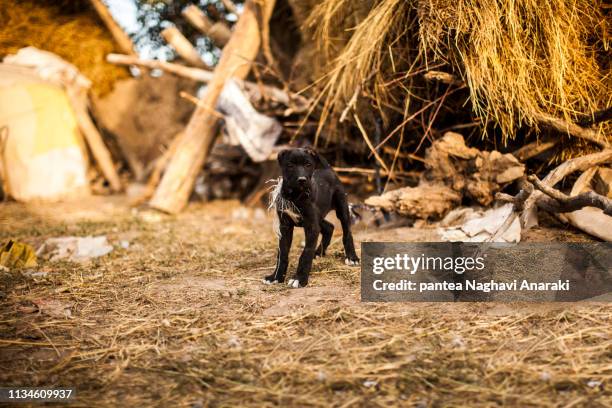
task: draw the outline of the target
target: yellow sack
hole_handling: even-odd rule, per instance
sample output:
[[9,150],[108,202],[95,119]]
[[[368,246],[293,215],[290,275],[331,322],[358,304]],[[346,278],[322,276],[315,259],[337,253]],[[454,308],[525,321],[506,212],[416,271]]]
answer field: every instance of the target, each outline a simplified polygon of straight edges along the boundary
[[84,154],[84,146],[78,130],[76,119],[68,98],[63,88],[41,80],[24,68],[0,64],[0,128],[4,128],[3,146],[0,152],[0,160],[6,192],[17,201],[48,200],[53,201],[71,197],[71,198],[89,194],[89,185],[87,177],[87,160]]
[[27,244],[13,241],[14,240],[9,240],[0,250],[0,265],[10,268],[29,268],[38,266],[35,252],[31,246]]

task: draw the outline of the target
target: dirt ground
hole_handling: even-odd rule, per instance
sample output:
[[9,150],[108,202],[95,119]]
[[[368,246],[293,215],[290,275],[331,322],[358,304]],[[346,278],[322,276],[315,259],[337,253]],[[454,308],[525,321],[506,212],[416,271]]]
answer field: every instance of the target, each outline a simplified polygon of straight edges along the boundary
[[[261,278],[274,268],[276,242],[267,213],[243,208],[236,201],[193,205],[176,217],[128,208],[125,199],[97,197],[71,204],[42,205],[0,204],[0,243],[13,238],[38,247],[48,237],[106,234],[114,249],[110,254],[86,263],[44,260],[36,270],[0,271],[0,381],[1,386],[76,386],[78,406],[343,406],[370,407],[396,405],[422,407],[465,406],[535,406],[612,407],[610,384],[612,376],[612,307],[608,304],[532,304],[428,303],[372,304],[360,302],[359,269],[343,265],[341,238],[337,227],[327,258],[315,260],[310,286],[297,290],[261,284]],[[363,227],[356,232],[356,240],[437,241],[435,228],[406,228],[387,230]],[[587,240],[582,234],[555,226],[530,231],[527,241]],[[293,248],[290,271],[295,269],[298,251]]]

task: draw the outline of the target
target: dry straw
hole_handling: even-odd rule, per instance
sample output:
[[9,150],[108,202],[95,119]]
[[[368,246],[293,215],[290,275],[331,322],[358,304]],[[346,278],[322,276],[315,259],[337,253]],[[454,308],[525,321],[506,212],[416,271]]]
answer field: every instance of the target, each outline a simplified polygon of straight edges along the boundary
[[436,69],[451,72],[469,85],[469,97],[474,115],[484,123],[493,123],[500,127],[505,138],[513,138],[517,129],[524,124],[531,126],[537,125],[536,116],[547,113],[571,122],[611,105],[612,83],[609,68],[609,31],[600,0],[562,0],[553,2],[544,0],[426,0],[416,1],[382,0],[367,2],[353,2],[346,0],[325,0],[315,7],[304,27],[304,32],[317,41],[319,51],[325,56],[325,63],[320,71],[323,108],[322,122],[326,121],[331,113],[337,114],[344,109],[357,88],[362,88],[383,114],[390,109],[398,112],[415,110],[429,95],[415,79],[426,70]]
[[115,79],[128,76],[126,69],[109,64],[105,60],[106,54],[116,51],[113,40],[93,11],[88,6],[88,2],[78,1],[20,1],[0,0],[0,57],[17,52],[21,47],[32,46],[52,52],[72,63],[87,77],[92,80],[94,92],[101,94],[111,91]]
[[[37,272],[47,272],[46,277],[35,277],[25,271],[0,272],[0,382],[6,386],[76,386],[78,406],[251,407],[274,406],[325,407],[448,406],[591,407],[610,406],[612,313],[609,304],[516,305],[464,303],[375,304],[359,302],[359,271],[341,264],[341,236],[334,237],[328,257],[316,260],[310,287],[297,291],[282,285],[265,286],[258,283],[273,267],[277,248],[268,220],[233,220],[229,213],[238,206],[224,201],[195,207],[176,217],[149,218],[107,208],[98,201],[87,202],[89,209],[105,208],[109,215],[100,219],[100,211],[87,212],[87,221],[75,221],[84,203],[25,207],[8,202],[0,213],[0,242],[10,237],[36,245],[51,236],[108,234],[110,242],[118,242],[120,234],[129,236],[129,249],[116,248],[111,254],[87,264],[67,262],[45,262]],[[68,307],[71,313],[51,313],[45,305]],[[292,251],[291,263],[294,269],[300,251]],[[563,235],[563,239],[576,239],[576,235]]]

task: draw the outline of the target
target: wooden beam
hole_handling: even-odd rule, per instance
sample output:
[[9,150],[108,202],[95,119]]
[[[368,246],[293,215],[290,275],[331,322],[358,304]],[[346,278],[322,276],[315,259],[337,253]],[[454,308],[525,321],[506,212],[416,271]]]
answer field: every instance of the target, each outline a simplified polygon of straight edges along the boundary
[[[132,56],[117,54],[107,54],[107,62],[120,65],[134,65],[151,69],[157,69],[197,81],[207,83],[212,79],[213,75],[212,71],[156,60],[144,60]],[[264,98],[280,103],[292,108],[292,112],[302,112],[308,109],[310,101],[303,96],[295,93],[285,91],[276,87],[242,80],[238,78],[233,78],[239,85],[248,91],[253,100],[257,100]]]
[[181,58],[191,65],[207,69],[212,69],[203,61],[201,56],[195,48],[183,34],[173,25],[162,30],[161,34],[165,41],[173,47]]
[[210,149],[217,135],[218,127],[218,120],[216,116],[209,113],[215,109],[217,100],[222,91],[227,79],[234,77],[244,79],[250,70],[250,64],[256,57],[261,44],[260,32],[262,24],[268,24],[275,0],[247,0],[242,14],[228,43],[224,48],[220,60],[213,73],[213,77],[209,83],[201,105],[196,108],[185,130],[185,134],[171,158],[161,181],[150,202],[151,207],[165,212],[176,213],[182,210],[186,204],[193,189],[196,177],[202,169]]

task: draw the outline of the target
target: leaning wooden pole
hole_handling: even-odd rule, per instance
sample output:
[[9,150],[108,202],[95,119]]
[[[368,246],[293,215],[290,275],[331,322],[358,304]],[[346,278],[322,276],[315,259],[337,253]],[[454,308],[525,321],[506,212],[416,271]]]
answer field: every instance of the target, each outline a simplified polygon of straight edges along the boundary
[[108,29],[121,50],[124,53],[131,55],[135,55],[134,46],[132,41],[130,38],[121,28],[116,22],[107,8],[101,0],[90,0],[92,5],[105,25]]
[[[218,119],[214,112],[217,100],[224,87],[226,80],[233,76],[244,80],[250,69],[250,64],[255,58],[261,45],[260,30],[260,24],[267,24],[276,0],[247,0],[242,13],[214,71],[212,79],[209,83],[201,104],[195,110],[186,128],[185,133],[169,162],[161,181],[150,202],[151,207],[169,213],[176,213],[182,210],[186,204],[191,193],[197,176],[205,162],[209,150],[217,134],[218,128]],[[261,22],[257,19],[261,15]]]

